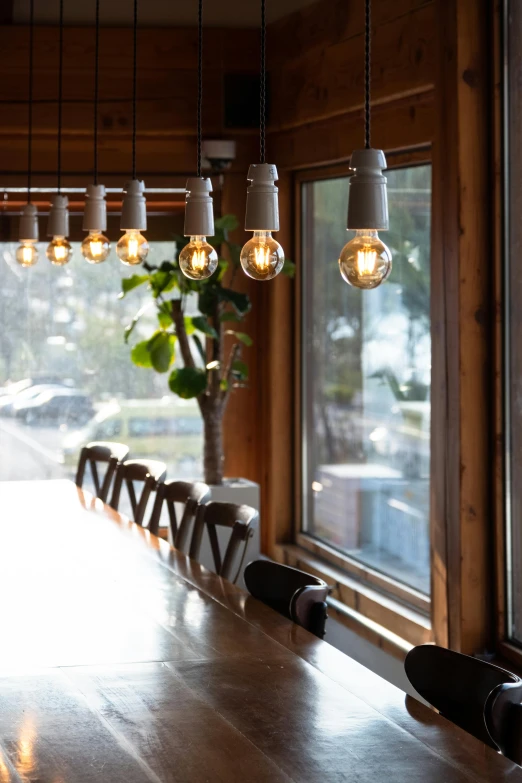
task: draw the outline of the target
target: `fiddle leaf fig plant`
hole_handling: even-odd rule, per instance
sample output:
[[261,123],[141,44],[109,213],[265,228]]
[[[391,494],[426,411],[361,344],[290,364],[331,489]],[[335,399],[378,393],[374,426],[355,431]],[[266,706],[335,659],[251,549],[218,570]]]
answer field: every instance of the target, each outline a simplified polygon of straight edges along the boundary
[[[224,455],[223,448],[223,418],[230,395],[234,389],[245,386],[248,380],[248,367],[242,356],[243,347],[252,346],[252,339],[241,325],[252,306],[249,297],[235,288],[236,274],[240,269],[240,246],[229,240],[229,233],[238,227],[238,221],[234,215],[225,215],[215,221],[216,235],[208,240],[220,255],[217,272],[206,280],[194,281],[186,278],[181,271],[177,259],[165,261],[158,266],[143,263],[144,272],[122,280],[121,299],[137,288],[146,285],[152,298],[151,304],[141,308],[124,331],[125,342],[130,343],[141,317],[152,305],[156,308],[157,328],[147,339],[134,343],[130,353],[132,362],[137,366],[168,375],[168,386],[173,393],[184,399],[196,398],[203,420],[204,442],[203,466],[205,483],[216,485],[223,484]],[[185,312],[189,295],[197,295],[197,315],[189,315]],[[283,271],[291,277],[294,273],[294,264],[287,260]],[[179,236],[177,246],[181,248],[187,240]],[[180,360],[174,367],[177,355]]]

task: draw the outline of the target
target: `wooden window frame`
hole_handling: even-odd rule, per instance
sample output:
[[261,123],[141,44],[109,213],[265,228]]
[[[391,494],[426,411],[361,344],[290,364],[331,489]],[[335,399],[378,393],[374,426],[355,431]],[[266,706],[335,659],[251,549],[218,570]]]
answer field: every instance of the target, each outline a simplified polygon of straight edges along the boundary
[[[295,385],[294,455],[295,518],[299,527],[293,530],[293,545],[282,546],[284,559],[291,564],[319,575],[332,585],[331,608],[336,619],[401,658],[412,645],[433,640],[430,597],[372,568],[301,530],[303,508],[302,497],[303,458],[302,451],[302,365],[301,346],[302,324],[302,277],[297,274],[296,281],[294,317],[295,342],[294,361],[294,377],[298,380]],[[302,187],[304,183],[347,176],[351,167],[346,163],[304,169],[294,173],[294,191],[295,227],[294,246],[297,258],[301,260],[302,227]],[[431,146],[425,145],[409,150],[388,154],[388,169],[394,169],[432,163]]]

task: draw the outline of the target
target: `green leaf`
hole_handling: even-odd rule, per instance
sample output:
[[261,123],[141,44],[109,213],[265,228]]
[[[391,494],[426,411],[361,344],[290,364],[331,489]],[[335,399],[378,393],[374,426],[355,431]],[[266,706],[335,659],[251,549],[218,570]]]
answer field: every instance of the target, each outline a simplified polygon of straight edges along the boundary
[[184,399],[188,399],[196,397],[205,391],[207,384],[207,378],[205,370],[199,368],[186,367],[173,370],[169,377],[169,387],[172,392]]
[[251,307],[251,303],[247,295],[227,288],[221,288],[220,295],[221,293],[221,299],[230,303],[240,315],[248,312]]
[[165,301],[167,302],[162,302],[158,309],[157,315],[159,324],[162,329],[168,329],[173,323],[171,311],[171,305],[170,301]]
[[213,284],[205,284],[199,295],[198,302],[198,311],[204,315],[212,316],[214,313],[220,300],[220,292],[221,288],[212,283]]
[[198,335],[194,334],[193,333],[192,337],[195,343],[203,363],[204,365],[206,362],[206,355],[201,341]]
[[139,320],[146,310],[150,308],[152,302],[149,302],[140,309],[129,324],[125,327],[124,334],[124,341],[127,345],[129,336],[130,336]]
[[227,214],[215,219],[215,227],[223,232],[232,231],[238,228],[239,224],[238,220],[236,216],[231,214]]
[[135,288],[142,285],[150,279],[150,275],[133,275],[129,278],[122,279],[122,290],[117,298],[123,298],[129,292]]
[[238,340],[248,347],[249,347],[254,343],[251,337],[245,333],[241,332],[237,332],[233,330],[226,330],[226,334],[234,335]]
[[295,263],[290,260],[285,258],[284,264],[283,266],[282,273],[288,277],[293,279],[295,277],[296,267]]
[[189,316],[185,316],[184,318],[184,322],[185,330],[187,335],[192,335],[194,332],[196,327],[194,326],[193,322],[193,318]]
[[239,360],[235,360],[232,365],[232,369],[234,376],[241,380],[246,380],[248,377],[248,367],[245,362]]
[[229,385],[227,380],[225,379],[221,379],[220,384],[220,390],[226,392],[228,389]]
[[162,294],[172,290],[178,286],[177,274],[174,272],[159,270],[150,276],[150,281],[153,295],[156,299]]
[[174,360],[174,348],[175,336],[159,329],[148,342],[148,349],[152,366],[157,372],[162,373],[167,372]]
[[219,317],[220,322],[242,322],[243,316],[234,311],[228,310],[221,313]]
[[190,319],[193,327],[197,330],[214,339],[217,339],[218,335],[216,331],[209,323],[205,317],[199,316],[195,316]]
[[137,343],[131,350],[131,360],[136,366],[144,368],[152,368],[152,363],[148,346],[150,341],[148,340]]

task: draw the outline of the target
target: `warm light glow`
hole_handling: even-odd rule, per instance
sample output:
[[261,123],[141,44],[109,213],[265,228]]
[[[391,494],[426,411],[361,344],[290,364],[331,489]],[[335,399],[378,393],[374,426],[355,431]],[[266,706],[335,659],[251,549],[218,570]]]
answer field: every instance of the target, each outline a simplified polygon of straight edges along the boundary
[[270,231],[254,231],[253,238],[246,243],[241,252],[240,259],[243,269],[247,275],[256,280],[266,280],[273,279],[282,270],[284,263],[284,252],[281,246],[272,236]]
[[185,276],[191,279],[196,280],[206,279],[212,275],[216,269],[218,264],[218,256],[216,250],[206,241],[206,237],[202,236],[190,236],[190,242],[181,251],[179,257],[179,265],[181,270]]
[[48,246],[46,252],[47,257],[53,265],[62,266],[68,263],[72,254],[72,247],[65,237],[61,236],[55,236],[52,241]]
[[90,231],[87,237],[83,240],[81,248],[82,255],[89,262],[87,263],[96,264],[101,263],[106,260],[110,252],[110,243],[108,238],[99,231]]
[[38,251],[36,247],[36,240],[24,240],[16,251],[16,261],[23,267],[28,267],[33,266],[37,263],[38,257]]
[[141,264],[147,256],[149,251],[149,245],[145,237],[137,230],[128,230],[118,242],[116,250],[118,256],[123,264],[131,266]]
[[387,247],[379,238],[376,230],[365,229],[356,231],[356,235],[342,250],[339,259],[340,272],[344,280],[352,286],[364,289],[373,289],[379,285],[389,276],[392,266],[391,253]]

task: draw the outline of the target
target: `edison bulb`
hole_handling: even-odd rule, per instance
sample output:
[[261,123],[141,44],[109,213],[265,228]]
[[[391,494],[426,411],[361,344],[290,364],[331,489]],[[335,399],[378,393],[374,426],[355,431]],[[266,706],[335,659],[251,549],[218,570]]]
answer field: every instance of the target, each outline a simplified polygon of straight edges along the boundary
[[284,263],[284,252],[281,246],[272,236],[270,231],[254,231],[253,238],[246,243],[242,249],[240,256],[240,261],[244,271],[250,277],[257,280],[268,280],[273,278],[282,270]]
[[36,265],[38,258],[38,251],[36,245],[36,240],[23,240],[22,242],[16,251],[16,261],[23,267],[30,267]]
[[195,280],[201,280],[210,277],[215,271],[218,265],[218,256],[216,250],[206,241],[206,237],[202,236],[191,236],[190,241],[181,251],[179,255],[179,265],[181,270],[186,277]]
[[356,236],[343,247],[339,259],[339,266],[342,277],[350,285],[363,289],[373,289],[380,285],[390,274],[392,267],[392,259],[390,250],[379,238],[376,230],[356,230]]
[[149,251],[149,244],[145,237],[137,230],[128,230],[117,243],[116,251],[118,256],[123,264],[130,266],[141,264],[147,256]]
[[103,235],[101,231],[90,231],[86,238],[82,241],[81,250],[82,254],[88,263],[95,264],[99,264],[106,260],[110,252],[110,242],[108,238]]
[[47,248],[46,253],[47,257],[52,264],[58,266],[65,266],[69,261],[72,254],[72,247],[66,238],[62,236],[54,236]]

